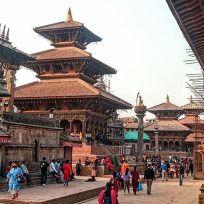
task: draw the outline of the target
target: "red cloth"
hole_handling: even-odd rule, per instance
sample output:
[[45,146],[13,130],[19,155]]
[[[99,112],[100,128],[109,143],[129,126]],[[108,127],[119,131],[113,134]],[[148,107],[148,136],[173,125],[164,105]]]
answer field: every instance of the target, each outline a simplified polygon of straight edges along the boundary
[[[117,199],[116,195],[115,190],[112,189],[111,192],[111,200],[112,204],[117,204]],[[99,195],[98,199],[98,203],[101,204],[103,204],[103,201],[105,190],[102,190]]]
[[11,167],[9,166],[7,166],[6,169],[6,174],[10,171]]
[[105,162],[106,162],[106,166],[109,168],[113,167],[112,166],[112,162],[110,158],[107,158]]
[[119,189],[120,183],[119,178],[117,177],[114,178],[114,183],[113,188],[115,191],[117,195]]
[[64,178],[65,180],[69,180],[70,179],[70,175],[72,171],[71,168],[70,164],[64,164],[63,169],[64,167]]
[[135,194],[138,187],[138,180],[140,177],[139,176],[139,172],[137,171],[133,171],[132,174],[132,181],[133,191]]

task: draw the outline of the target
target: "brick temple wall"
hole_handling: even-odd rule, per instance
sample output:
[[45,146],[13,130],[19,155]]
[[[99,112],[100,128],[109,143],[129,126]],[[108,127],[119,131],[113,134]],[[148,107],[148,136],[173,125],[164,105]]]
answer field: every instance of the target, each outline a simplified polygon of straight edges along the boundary
[[83,143],[82,147],[73,147],[73,156],[72,154],[73,164],[75,164],[80,158],[82,163],[83,164],[87,156],[93,163],[97,156],[101,157],[108,156],[112,155],[119,154],[119,147],[117,146],[112,146],[96,145],[98,146],[91,145],[93,146],[84,144]]

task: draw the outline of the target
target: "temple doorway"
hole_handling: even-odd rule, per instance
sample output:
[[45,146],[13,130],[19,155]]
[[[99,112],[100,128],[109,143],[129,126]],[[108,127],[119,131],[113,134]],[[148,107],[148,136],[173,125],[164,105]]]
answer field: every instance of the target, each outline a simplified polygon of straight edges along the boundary
[[169,143],[169,148],[170,150],[174,150],[174,143],[175,142],[171,141]]
[[177,140],[175,143],[175,148],[176,150],[180,150],[180,144]]
[[64,148],[64,158],[65,160],[69,160],[70,164],[72,164],[72,147],[66,146]]
[[70,133],[70,122],[67,120],[61,120],[60,123],[60,127],[64,129],[62,130],[67,133]]
[[75,135],[79,135],[80,132],[82,132],[82,121],[78,120],[76,120],[72,121],[72,123],[71,127],[72,127],[71,133],[73,133]]
[[37,140],[34,140],[34,142],[32,154],[32,158],[33,162],[37,162],[38,160],[38,144]]
[[168,143],[169,142],[165,141],[163,143],[163,150],[168,150],[169,148],[168,147]]

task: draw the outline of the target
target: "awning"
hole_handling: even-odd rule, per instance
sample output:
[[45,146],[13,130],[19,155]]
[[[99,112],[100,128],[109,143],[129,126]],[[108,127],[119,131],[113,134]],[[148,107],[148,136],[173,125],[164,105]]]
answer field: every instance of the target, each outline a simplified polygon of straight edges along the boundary
[[10,137],[1,137],[0,135],[0,143],[10,143],[11,142]]
[[[126,131],[124,135],[125,137],[125,142],[132,142],[137,143],[138,139],[138,131]],[[149,134],[148,136],[144,131],[143,133],[143,141],[145,142],[149,142],[150,140]]]

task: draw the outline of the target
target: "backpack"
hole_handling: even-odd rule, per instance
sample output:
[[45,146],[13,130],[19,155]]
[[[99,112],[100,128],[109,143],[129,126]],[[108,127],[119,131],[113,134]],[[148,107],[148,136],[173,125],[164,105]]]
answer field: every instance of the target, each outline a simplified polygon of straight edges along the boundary
[[112,204],[111,197],[106,195],[107,194],[104,194],[103,203],[104,204]]
[[18,176],[17,181],[19,183],[24,183],[25,181],[24,177],[25,176],[22,175]]

